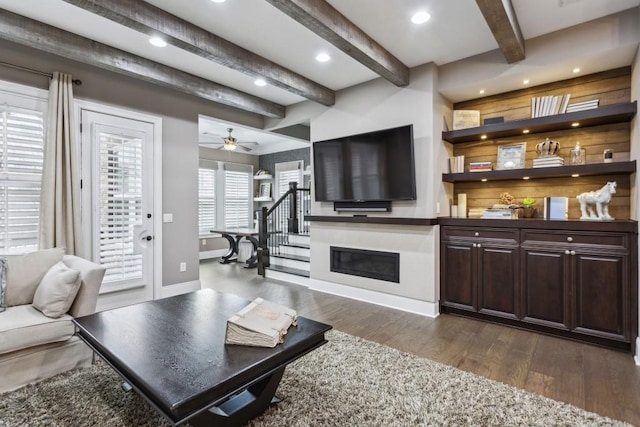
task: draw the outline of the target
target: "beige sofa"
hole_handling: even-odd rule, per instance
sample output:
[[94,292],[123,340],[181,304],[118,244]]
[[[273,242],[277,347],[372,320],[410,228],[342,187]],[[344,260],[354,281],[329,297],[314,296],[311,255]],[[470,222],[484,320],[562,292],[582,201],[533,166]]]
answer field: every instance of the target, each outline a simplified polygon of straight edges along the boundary
[[[7,309],[0,313],[0,392],[12,390],[74,368],[91,365],[93,354],[89,347],[76,336],[72,318],[94,313],[99,290],[106,268],[87,260],[71,255],[64,255],[64,250],[55,248],[36,252],[22,256],[7,257],[7,267],[5,301]],[[68,280],[66,284],[53,283]],[[69,290],[68,295],[61,295]]]

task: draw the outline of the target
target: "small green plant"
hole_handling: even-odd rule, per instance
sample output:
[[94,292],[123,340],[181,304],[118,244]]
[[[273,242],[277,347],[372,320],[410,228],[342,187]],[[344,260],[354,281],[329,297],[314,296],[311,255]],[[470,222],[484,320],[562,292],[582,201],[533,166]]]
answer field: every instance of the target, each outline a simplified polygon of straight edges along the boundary
[[530,197],[525,197],[521,202],[522,205],[526,207],[532,207],[534,204],[535,206],[536,201],[534,198]]

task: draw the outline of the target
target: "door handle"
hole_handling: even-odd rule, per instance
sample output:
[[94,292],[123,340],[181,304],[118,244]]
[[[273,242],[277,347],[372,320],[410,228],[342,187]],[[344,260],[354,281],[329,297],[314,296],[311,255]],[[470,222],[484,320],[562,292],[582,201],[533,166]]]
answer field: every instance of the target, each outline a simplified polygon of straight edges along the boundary
[[150,241],[153,240],[154,237],[149,235],[148,236],[144,236],[143,235],[142,240]]

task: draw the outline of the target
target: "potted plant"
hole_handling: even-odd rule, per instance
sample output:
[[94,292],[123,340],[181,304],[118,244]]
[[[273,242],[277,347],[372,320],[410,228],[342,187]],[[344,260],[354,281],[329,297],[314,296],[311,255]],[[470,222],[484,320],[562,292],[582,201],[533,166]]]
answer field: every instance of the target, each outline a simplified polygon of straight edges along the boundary
[[536,201],[534,198],[530,197],[525,197],[521,202],[521,204],[523,208],[523,214],[524,218],[532,218],[535,216],[536,210],[535,206]]

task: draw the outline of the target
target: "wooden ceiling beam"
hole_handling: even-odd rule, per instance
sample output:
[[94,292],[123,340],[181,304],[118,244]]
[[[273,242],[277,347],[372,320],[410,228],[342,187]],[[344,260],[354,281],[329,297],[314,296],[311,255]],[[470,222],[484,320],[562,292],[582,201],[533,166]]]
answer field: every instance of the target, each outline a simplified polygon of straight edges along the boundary
[[509,64],[517,62],[525,59],[525,53],[524,40],[517,20],[516,15],[510,0],[475,0],[481,11],[505,58]]
[[269,60],[253,53],[245,49],[142,0],[63,0],[69,3],[150,36],[162,35],[167,43],[184,50],[255,78],[261,78],[271,85],[326,106],[332,106],[335,102],[335,95],[334,91]]
[[409,68],[400,61],[327,2],[323,0],[265,0],[272,5],[310,30],[389,81],[398,86],[405,86],[409,84]]
[[80,62],[146,81],[232,107],[269,117],[280,118],[285,117],[285,107],[280,105],[181,71],[57,28],[0,8],[0,37],[13,42]]

